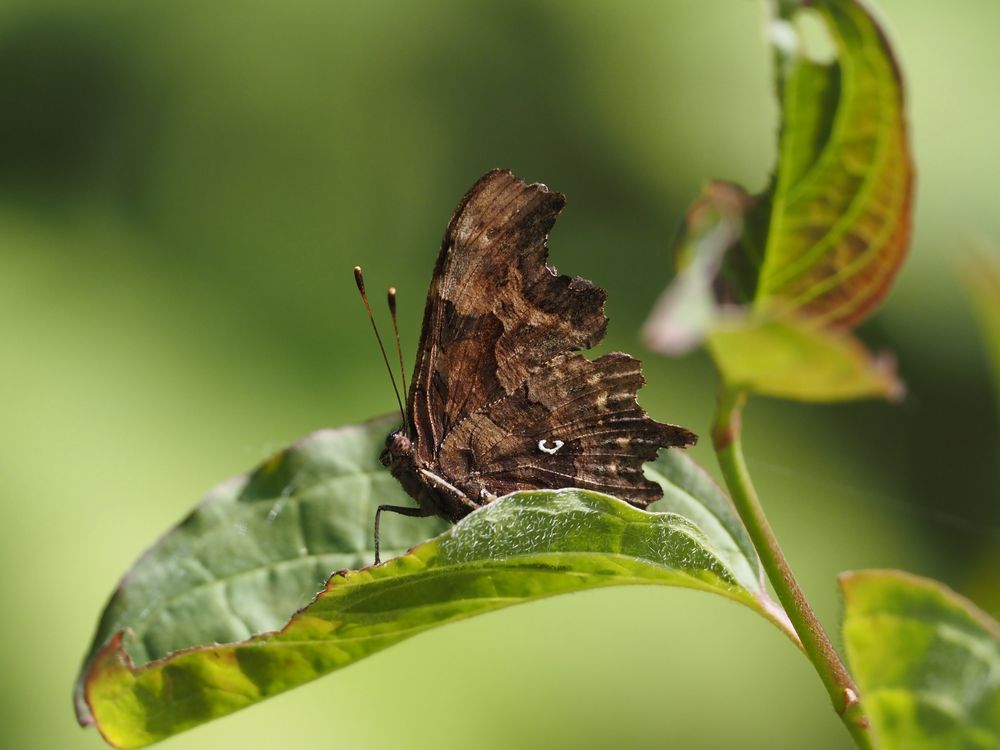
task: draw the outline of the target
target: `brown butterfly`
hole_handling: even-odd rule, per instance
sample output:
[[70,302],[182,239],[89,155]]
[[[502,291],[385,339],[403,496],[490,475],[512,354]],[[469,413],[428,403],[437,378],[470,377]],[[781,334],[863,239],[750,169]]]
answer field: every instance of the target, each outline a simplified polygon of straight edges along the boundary
[[[461,200],[448,225],[429,288],[418,355],[401,428],[388,435],[381,460],[420,507],[380,505],[375,518],[375,551],[378,564],[379,520],[383,510],[410,516],[440,516],[454,522],[481,506],[514,490],[575,487],[608,493],[642,509],[662,496],[661,486],[643,477],[642,464],[654,458],[661,447],[693,445],[697,437],[686,429],[650,420],[635,398],[644,381],[638,360],[617,351],[592,361],[575,352],[593,347],[606,335],[605,292],[583,278],[560,275],[547,261],[547,237],[566,198],[541,184],[526,184],[507,171],[494,170],[481,177]],[[359,267],[355,277],[370,314]],[[390,289],[389,298],[395,328],[395,290]]]

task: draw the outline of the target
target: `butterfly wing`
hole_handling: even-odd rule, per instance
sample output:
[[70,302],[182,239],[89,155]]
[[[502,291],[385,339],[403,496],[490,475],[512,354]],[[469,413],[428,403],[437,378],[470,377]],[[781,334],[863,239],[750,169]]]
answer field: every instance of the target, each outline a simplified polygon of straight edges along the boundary
[[418,460],[434,465],[443,442],[456,425],[491,402],[507,398],[525,382],[529,372],[563,353],[590,348],[603,337],[607,323],[603,310],[606,294],[584,279],[561,276],[547,265],[547,236],[565,203],[565,197],[538,184],[528,185],[504,170],[486,173],[462,199],[448,226],[429,289],[417,362],[408,401],[409,420],[413,428]]
[[685,429],[651,420],[636,402],[636,391],[644,383],[639,361],[623,353],[614,353],[591,361],[577,354],[562,355],[531,372],[522,385],[506,397],[483,407],[457,426],[445,439],[439,454],[440,469],[470,498],[504,494],[518,489],[576,487],[605,492],[643,508],[663,495],[660,486],[644,478],[641,465],[655,457],[659,447],[692,445],[697,437]]

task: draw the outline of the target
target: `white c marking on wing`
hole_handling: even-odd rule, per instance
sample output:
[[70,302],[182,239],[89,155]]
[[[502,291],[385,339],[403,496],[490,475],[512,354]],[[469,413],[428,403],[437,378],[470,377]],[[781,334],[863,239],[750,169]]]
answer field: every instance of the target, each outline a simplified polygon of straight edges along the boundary
[[538,443],[538,448],[542,451],[553,456],[564,444],[564,442],[560,440],[552,440],[553,447],[547,447],[548,440],[540,440]]

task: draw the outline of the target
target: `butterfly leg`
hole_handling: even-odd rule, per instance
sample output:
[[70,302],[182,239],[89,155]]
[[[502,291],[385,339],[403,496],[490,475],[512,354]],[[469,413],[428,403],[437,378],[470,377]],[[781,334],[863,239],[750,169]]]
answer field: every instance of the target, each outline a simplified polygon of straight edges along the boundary
[[440,476],[426,469],[418,469],[428,486],[434,488],[438,503],[444,503],[438,513],[454,523],[480,506],[463,492]]
[[420,507],[402,506],[383,504],[378,507],[375,515],[374,530],[374,540],[375,562],[376,565],[380,564],[380,525],[381,515],[383,511],[389,511],[402,515],[412,517],[425,517],[434,515],[433,511],[428,511]]

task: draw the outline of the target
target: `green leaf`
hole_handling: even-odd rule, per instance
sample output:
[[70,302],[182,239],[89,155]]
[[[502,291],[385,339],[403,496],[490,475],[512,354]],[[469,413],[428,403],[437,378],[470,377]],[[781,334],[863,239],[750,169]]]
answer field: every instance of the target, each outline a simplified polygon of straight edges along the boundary
[[[128,628],[132,635],[126,642],[127,656],[139,665],[191,646],[242,641],[252,635],[280,628],[322,588],[333,570],[362,567],[373,562],[373,520],[378,503],[410,504],[400,485],[377,460],[386,436],[399,422],[389,417],[358,426],[315,432],[271,457],[250,474],[235,477],[212,490],[185,519],[142,555],[120,582],[104,612],[77,683],[76,702],[78,718],[83,725],[94,722],[82,695],[84,674],[98,649],[114,635]],[[383,523],[382,548],[384,556],[396,555],[442,531],[448,525],[441,520],[394,517]]]
[[760,394],[807,401],[832,401],[876,397],[898,400],[906,390],[896,376],[894,358],[872,356],[853,335],[844,331],[818,327],[806,321],[793,319],[771,320],[736,317],[729,325],[719,322],[708,338],[708,347],[727,386]]
[[[195,635],[176,636],[174,618],[150,617],[148,612],[195,593],[175,589],[157,598],[152,589],[145,589],[133,609],[123,608],[116,595],[98,633],[97,651],[86,663],[80,686],[92,721],[111,744],[124,748],[142,747],[309,681],[435,626],[547,596],[612,585],[657,584],[701,589],[728,597],[764,615],[795,641],[793,631],[780,607],[769,598],[754,550],[726,495],[684,452],[669,450],[646,470],[666,491],[658,507],[680,512],[645,513],[609,496],[574,489],[515,493],[483,507],[440,536],[383,565],[334,575],[314,601],[284,625],[284,620],[245,640],[223,629],[223,646],[207,637],[205,644],[163,656],[163,642],[191,644]],[[244,489],[226,488],[198,507],[197,515],[219,504],[218,517],[227,518],[239,496],[266,497],[260,511],[265,519],[291,478],[302,477],[295,486],[310,488],[298,502],[334,493],[326,514],[307,521],[338,528],[340,516],[351,517],[339,539],[349,549],[312,569],[306,581],[325,564],[331,570],[369,560],[370,511],[375,487],[392,501],[400,490],[378,484],[389,472],[371,473],[386,423],[311,435],[237,483]],[[281,593],[281,585],[233,590],[199,628],[204,634],[227,622],[233,612],[254,611],[262,594],[273,617],[309,588],[303,584],[278,607],[267,598]],[[270,548],[273,524],[257,523],[248,535],[229,519],[219,524],[188,520],[172,533],[218,529],[210,544],[229,544],[225,534],[254,539],[254,547]],[[174,571],[186,571],[205,550],[197,535],[173,546],[174,557],[162,557],[158,564]],[[144,577],[164,581],[168,573],[151,568]],[[198,620],[202,613],[189,605],[183,613]],[[363,499],[352,504],[350,487]],[[134,584],[130,576],[122,591]]]
[[844,573],[840,578],[845,604],[843,631],[849,663],[881,750],[913,750],[992,749],[1000,747],[1000,625],[970,602],[938,582],[895,570]]
[[[710,540],[718,556],[745,589],[761,593],[766,591],[765,574],[752,541],[730,498],[708,473],[684,450],[664,450],[656,460],[645,465],[645,475],[660,485],[664,493],[663,498],[650,505],[648,511],[660,513],[671,513],[684,517],[701,529]],[[768,602],[764,596],[761,601]]]

